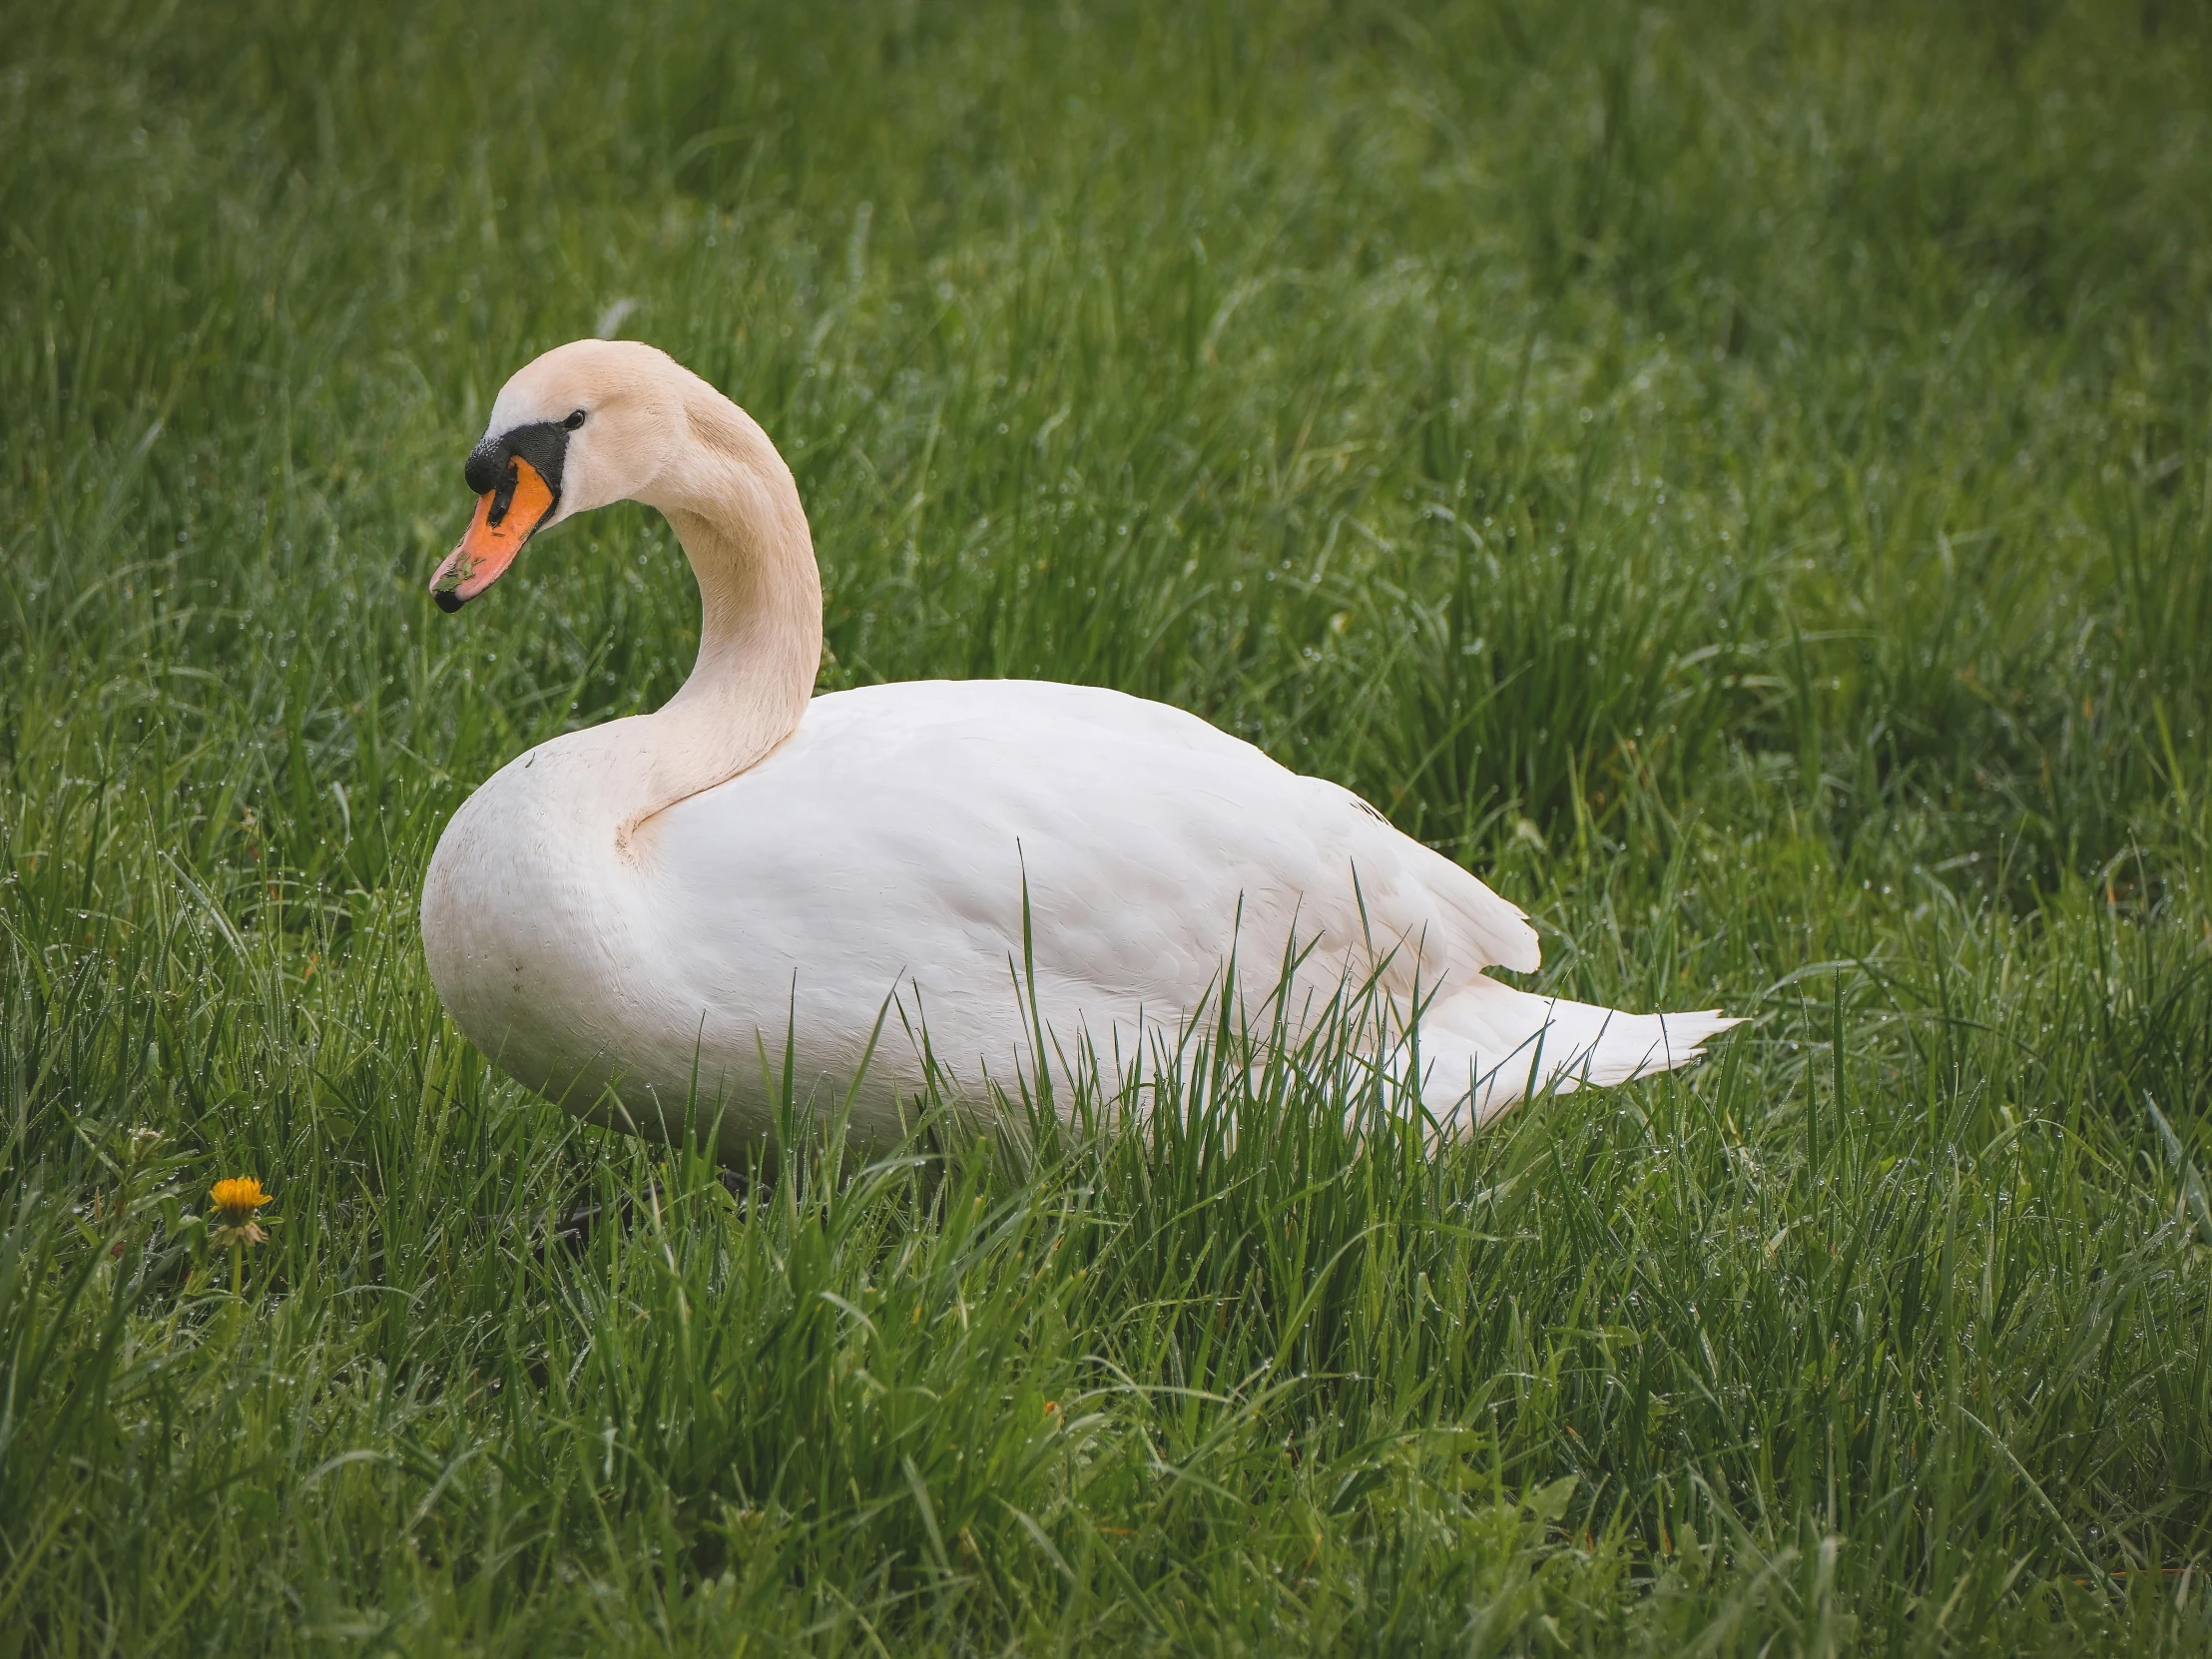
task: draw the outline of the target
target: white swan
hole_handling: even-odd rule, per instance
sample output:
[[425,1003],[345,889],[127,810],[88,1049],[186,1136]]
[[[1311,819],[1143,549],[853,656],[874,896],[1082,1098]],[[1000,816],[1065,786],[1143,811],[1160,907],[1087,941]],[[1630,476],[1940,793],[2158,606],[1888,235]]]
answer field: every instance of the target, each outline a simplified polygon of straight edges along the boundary
[[[1481,970],[1537,968],[1539,945],[1522,912],[1339,786],[1295,774],[1189,713],[1102,689],[1019,681],[897,683],[813,698],[822,642],[820,579],[794,478],[761,427],[717,390],[654,348],[589,339],[546,352],[505,384],[466,471],[480,502],[465,537],[432,579],[438,604],[452,611],[491,585],[536,530],[624,498],[665,513],[696,572],[705,614],[696,669],[662,710],[557,737],[509,763],[463,805],[444,831],[426,874],[420,924],[432,980],[458,1027],[511,1076],[571,1109],[607,1122],[611,1084],[631,1125],[673,1130],[691,1102],[733,1157],[770,1130],[789,1031],[800,1094],[837,1099],[858,1070],[888,996],[898,996],[854,1102],[853,1130],[883,1136],[925,1075],[915,1036],[963,1093],[1029,1065],[1027,996],[1063,1054],[1085,1041],[1109,1065],[1208,1006],[1234,938],[1240,995],[1256,1008],[1276,989],[1288,941],[1305,950],[1300,999],[1375,971],[1401,1012],[1421,996],[1422,1100],[1446,1131],[1484,1122],[1532,1088],[1612,1083],[1685,1063],[1729,1020],[1712,1013],[1634,1015],[1523,993]],[[1034,945],[1024,967],[1024,890]]]

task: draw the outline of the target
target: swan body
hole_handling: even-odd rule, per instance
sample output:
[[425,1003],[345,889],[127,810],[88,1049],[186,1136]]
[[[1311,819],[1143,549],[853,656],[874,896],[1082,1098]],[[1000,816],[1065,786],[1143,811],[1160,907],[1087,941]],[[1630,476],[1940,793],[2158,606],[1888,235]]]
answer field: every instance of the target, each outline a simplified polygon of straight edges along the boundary
[[[1536,968],[1539,944],[1520,910],[1334,784],[1298,775],[1191,714],[1103,689],[1019,681],[900,683],[811,698],[820,645],[820,585],[795,486],[760,428],[703,382],[643,345],[590,340],[549,352],[509,382],[470,468],[489,503],[437,579],[450,609],[482,589],[541,524],[625,494],[663,507],[699,572],[706,618],[699,668],[666,709],[559,737],[508,763],[447,825],[424,880],[421,926],[431,977],[458,1027],[513,1077],[574,1111],[660,1135],[713,1131],[732,1158],[771,1132],[787,1059],[802,1100],[851,1099],[854,1132],[888,1137],[927,1071],[979,1102],[1042,1065],[1062,1079],[1084,1054],[1108,1082],[1229,994],[1254,1011],[1285,994],[1295,1030],[1346,988],[1370,984],[1420,1031],[1421,1103],[1446,1129],[1476,1126],[1533,1089],[1609,1083],[1682,1064],[1730,1020],[1712,1013],[1633,1015],[1523,993],[1482,970]],[[568,421],[572,447],[558,455],[543,429]]]

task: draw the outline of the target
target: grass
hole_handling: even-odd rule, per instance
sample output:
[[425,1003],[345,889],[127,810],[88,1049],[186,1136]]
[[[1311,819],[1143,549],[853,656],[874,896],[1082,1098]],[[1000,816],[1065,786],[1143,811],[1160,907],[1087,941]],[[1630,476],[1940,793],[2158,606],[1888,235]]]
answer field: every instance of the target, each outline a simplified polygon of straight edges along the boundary
[[[2212,1640],[2212,53],[2190,4],[1227,6],[392,7],[7,5],[0,125],[0,1652],[2201,1652]],[[1757,1018],[1697,1073],[1545,1102],[1435,1159],[1376,1123],[1327,1044],[1249,1075],[1203,1043],[1163,1085],[1186,1109],[1095,1135],[964,1135],[942,1113],[880,1163],[808,1139],[775,1183],[734,1193],[701,1162],[579,1127],[498,1079],[441,1017],[412,920],[426,850],[469,788],[529,742],[664,699],[690,664],[696,600],[663,524],[625,507],[543,539],[485,605],[441,619],[421,587],[466,513],[458,465],[509,370],[603,319],[698,366],[759,415],[795,463],[824,559],[831,685],[938,674],[1095,680],[1180,704],[1352,788],[1533,909],[1551,987],[1628,1006],[1726,1006]],[[207,1240],[209,1183],[250,1172],[275,1190],[273,1241],[235,1264]],[[567,1247],[552,1224],[581,1202],[626,1219]]]

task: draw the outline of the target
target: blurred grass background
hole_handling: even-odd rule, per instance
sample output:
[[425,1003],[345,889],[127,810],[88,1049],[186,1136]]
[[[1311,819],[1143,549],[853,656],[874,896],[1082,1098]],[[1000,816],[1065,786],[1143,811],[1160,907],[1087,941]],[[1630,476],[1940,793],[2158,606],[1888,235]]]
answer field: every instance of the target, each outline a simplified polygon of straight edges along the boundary
[[[0,8],[0,1652],[2200,1652],[2212,1638],[2212,1125],[2207,687],[2212,661],[2212,17],[2195,4],[1614,4],[1053,6],[111,5]],[[664,524],[622,507],[538,542],[488,603],[448,622],[421,589],[468,507],[458,468],[501,380],[536,350],[602,328],[660,343],[752,409],[795,465],[826,572],[830,686],[939,674],[1092,680],[1177,703],[1355,790],[1536,912],[1550,987],[1627,1006],[1723,1004],[1758,1018],[1698,1074],[1548,1102],[1444,1157],[1343,1129],[1358,1090],[1325,1051],[1252,1079],[1193,1055],[1188,1118],[1057,1145],[933,1138],[866,1172],[826,1152],[738,1199],[697,1163],[579,1128],[500,1081],[442,1020],[413,930],[418,872],[451,808],[526,744],[664,699],[690,666],[697,599]],[[205,1233],[207,1184],[246,1172],[278,1195],[240,1299]],[[629,1208],[576,1251],[546,1241],[577,1202]]]

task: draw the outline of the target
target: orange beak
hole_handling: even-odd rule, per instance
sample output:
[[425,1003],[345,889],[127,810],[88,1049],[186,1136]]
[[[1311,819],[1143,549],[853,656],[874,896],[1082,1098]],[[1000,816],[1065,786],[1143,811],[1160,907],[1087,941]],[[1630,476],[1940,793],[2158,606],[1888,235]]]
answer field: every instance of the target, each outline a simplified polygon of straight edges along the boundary
[[520,455],[510,456],[499,485],[479,496],[473,518],[460,542],[435,572],[429,588],[438,606],[449,614],[487,589],[507,569],[528,539],[556,504],[556,494],[537,469]]

